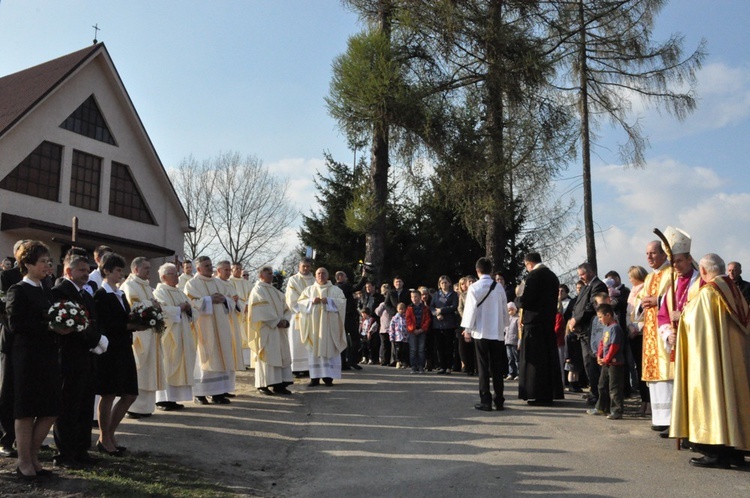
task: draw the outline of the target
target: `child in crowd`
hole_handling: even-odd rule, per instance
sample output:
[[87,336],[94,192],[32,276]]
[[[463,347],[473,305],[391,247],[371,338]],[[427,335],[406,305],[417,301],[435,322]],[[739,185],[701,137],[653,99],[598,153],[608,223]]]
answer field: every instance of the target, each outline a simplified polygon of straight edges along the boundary
[[507,306],[510,317],[509,325],[505,328],[504,339],[508,361],[508,375],[506,376],[506,380],[518,380],[518,325],[517,306],[512,302],[508,302]]
[[431,314],[429,308],[422,300],[422,295],[419,290],[412,290],[411,295],[412,304],[406,309],[406,317],[409,346],[409,353],[411,369],[412,374],[425,372],[425,352],[427,333],[430,329],[431,319]]
[[596,308],[598,320],[603,326],[603,334],[597,352],[597,362],[601,367],[599,386],[599,399],[595,408],[588,410],[588,414],[599,415],[609,412],[608,419],[617,420],[622,418],[623,408],[624,368],[625,363],[624,348],[624,334],[616,320],[613,307],[607,303],[602,303]]
[[379,348],[379,321],[370,308],[366,307],[361,312],[360,332],[362,347],[362,363],[374,364],[378,362]]
[[406,318],[406,305],[400,302],[397,306],[397,313],[391,320],[389,328],[389,336],[391,343],[395,345],[395,350],[397,362],[396,365],[397,368],[407,368],[409,352],[408,343],[408,332]]
[[[588,380],[591,388],[591,394],[587,401],[588,404],[593,406],[596,405],[597,399],[599,380],[601,373],[601,368],[596,362],[595,356],[599,346],[604,331],[604,327],[600,321],[596,319],[592,319],[589,338],[592,364],[591,372],[592,374]],[[611,304],[609,293],[604,292],[593,295],[594,309],[604,303]],[[580,340],[586,340],[584,337]]]

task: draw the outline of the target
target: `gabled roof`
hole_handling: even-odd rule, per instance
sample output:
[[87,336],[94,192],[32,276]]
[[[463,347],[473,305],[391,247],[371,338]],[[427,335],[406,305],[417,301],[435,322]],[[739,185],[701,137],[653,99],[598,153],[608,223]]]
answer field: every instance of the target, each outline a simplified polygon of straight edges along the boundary
[[[103,54],[126,101],[126,106],[130,108],[151,151],[177,203],[185,218],[189,223],[189,218],[145,128],[104,44],[101,42],[80,50],[24,70],[0,78],[0,140],[17,123],[80,68],[92,60],[99,54]],[[192,226],[187,229],[193,230]]]
[[100,43],[18,72],[0,78],[0,137],[50,93],[104,44]]

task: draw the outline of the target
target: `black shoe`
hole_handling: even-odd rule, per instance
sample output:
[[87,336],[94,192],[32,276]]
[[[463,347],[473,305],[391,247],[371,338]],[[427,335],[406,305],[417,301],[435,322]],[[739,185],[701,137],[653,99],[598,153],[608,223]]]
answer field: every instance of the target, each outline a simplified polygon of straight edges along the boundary
[[126,418],[133,419],[137,419],[146,418],[151,416],[151,414],[147,414],[134,412],[127,411],[129,412],[126,412]]
[[441,375],[446,374],[446,370],[444,369],[438,369],[436,373],[436,374],[440,374]]
[[351,366],[353,369],[357,370],[361,370],[364,368],[357,364],[355,364]]
[[326,386],[332,386],[333,384],[333,379],[331,378],[323,378],[323,380]]
[[156,409],[162,411],[175,411],[184,408],[184,405],[180,405],[175,402],[162,402],[156,404]]
[[4,447],[0,447],[0,456],[8,458],[17,458],[18,456],[17,451],[11,447],[12,448]]
[[205,396],[195,396],[194,399],[194,403],[197,404],[203,405],[207,405],[210,403],[209,402]]
[[265,395],[274,395],[274,392],[269,389],[268,387],[261,387],[257,390],[261,393]]
[[699,458],[691,458],[689,462],[691,466],[706,468],[715,468],[726,469],[730,468],[730,464],[728,460],[718,457],[703,456]]
[[551,400],[540,400],[534,399],[536,400],[529,400],[528,399],[527,404],[533,406],[553,406],[553,401]]
[[40,477],[36,474],[32,475],[27,475],[23,474],[19,467],[16,467],[16,475],[20,481],[35,481]]
[[320,379],[314,378],[316,379],[311,379],[307,385],[309,386],[307,387],[315,387],[320,385]]
[[101,442],[102,441],[98,441],[96,445],[97,450],[102,453],[112,456],[119,456],[122,454],[121,450],[117,449],[114,451],[108,451]]
[[495,409],[498,411],[504,411],[505,409],[504,404],[497,404],[496,402],[495,407]]
[[211,399],[212,403],[217,404],[230,404],[231,402],[230,400],[222,395],[213,395],[215,396],[211,396]]
[[663,425],[652,425],[651,428],[654,431],[662,432],[663,431],[669,429],[669,426]]
[[492,405],[490,404],[479,403],[474,405],[474,408],[478,410],[485,411],[492,411]]
[[667,425],[667,428],[659,432],[659,436],[662,438],[669,438],[669,428]]
[[680,448],[686,450],[691,450],[694,448],[693,443],[691,443],[688,439],[684,438],[680,440]]
[[288,390],[287,388],[282,386],[283,387],[274,387],[273,390],[274,394],[291,395],[293,391]]
[[228,393],[224,393],[222,396],[226,398],[235,398],[237,396],[236,394]]

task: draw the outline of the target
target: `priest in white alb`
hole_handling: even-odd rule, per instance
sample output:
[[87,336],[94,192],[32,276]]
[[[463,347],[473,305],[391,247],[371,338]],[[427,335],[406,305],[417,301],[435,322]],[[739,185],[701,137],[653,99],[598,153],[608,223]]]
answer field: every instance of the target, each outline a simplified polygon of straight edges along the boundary
[[[133,348],[137,369],[139,393],[138,398],[130,407],[127,415],[131,418],[140,418],[150,416],[155,410],[156,392],[165,388],[163,364],[163,356],[160,336],[152,329],[133,332]],[[136,257],[131,263],[131,272],[127,279],[119,287],[124,293],[132,310],[137,303],[142,303],[146,306],[152,306],[154,302],[153,292],[149,281],[151,266],[150,261],[144,257]]]
[[333,379],[341,379],[341,353],[347,346],[346,333],[344,327],[346,308],[346,299],[342,291],[337,286],[330,284],[328,269],[320,267],[315,271],[315,283],[303,290],[298,301],[299,309],[301,313],[301,339],[308,351],[308,356],[310,379],[309,386],[318,386],[322,377],[326,385],[333,385]]
[[287,330],[289,326],[290,311],[285,302],[285,295],[273,286],[273,270],[269,267],[262,267],[259,273],[259,279],[254,286],[250,295],[250,305],[248,318],[250,346],[257,358],[255,368],[255,385],[263,394],[292,394],[286,387],[294,382],[291,367],[291,355],[288,340]]
[[227,260],[222,260],[216,266],[216,273],[217,277],[225,286],[224,294],[231,298],[234,303],[229,305],[229,319],[232,332],[232,343],[233,353],[236,364],[241,365],[240,370],[244,370],[246,365],[243,356],[243,343],[246,343],[246,316],[244,313],[244,309],[247,299],[247,295],[243,300],[237,293],[235,287],[230,280],[231,274],[231,263]]
[[253,284],[248,280],[242,278],[243,270],[242,264],[238,262],[234,262],[231,266],[231,275],[228,280],[234,288],[234,294],[238,296],[237,306],[242,310],[239,316],[239,320],[242,327],[242,345],[243,361],[247,368],[255,364],[252,357],[248,340],[249,328],[249,324],[247,317],[249,309],[248,304],[250,294],[253,288]]
[[302,376],[309,370],[307,350],[301,340],[301,314],[298,306],[298,301],[301,294],[304,289],[314,284],[315,278],[311,271],[312,265],[312,259],[304,257],[300,260],[297,273],[288,279],[287,283],[285,297],[287,305],[292,312],[292,318],[290,326],[288,330],[290,349],[292,357],[292,372],[298,376]]
[[194,372],[196,356],[196,349],[192,324],[195,315],[190,302],[185,294],[177,287],[178,281],[178,269],[173,263],[166,263],[157,270],[161,281],[157,286],[153,294],[162,307],[166,328],[161,338],[165,376],[165,389],[156,392],[156,408],[165,411],[171,411],[185,408],[179,401],[190,401],[193,397],[192,388],[194,381]]
[[196,403],[208,404],[207,396],[211,396],[213,402],[219,404],[230,404],[226,394],[235,391],[235,370],[244,368],[241,362],[237,363],[233,350],[232,330],[229,319],[229,315],[235,304],[234,300],[225,294],[226,286],[222,280],[213,277],[213,267],[210,258],[202,256],[195,260],[197,274],[185,285],[185,292],[193,305],[194,311],[198,310],[198,317],[194,324],[196,332],[197,358],[194,374],[195,380],[193,391]]
[[191,260],[185,259],[182,265],[183,272],[179,276],[177,288],[184,292],[185,285],[193,276],[193,265]]

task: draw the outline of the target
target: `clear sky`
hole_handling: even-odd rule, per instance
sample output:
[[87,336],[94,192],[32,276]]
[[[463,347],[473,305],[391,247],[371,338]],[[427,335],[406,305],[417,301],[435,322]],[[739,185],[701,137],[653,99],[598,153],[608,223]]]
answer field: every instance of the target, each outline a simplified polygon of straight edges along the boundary
[[[362,29],[354,15],[343,8],[338,0],[155,1],[135,0],[0,0],[0,75],[6,75],[83,48],[92,42],[95,23],[101,28],[97,38],[106,45],[164,165],[171,168],[190,153],[200,160],[230,149],[257,156],[272,169],[291,181],[294,203],[306,214],[314,203],[313,173],[323,165],[322,152],[328,149],[338,161],[351,162],[352,154],[325,108],[332,59],[345,50],[348,36]],[[747,48],[750,44],[750,0],[672,0],[657,20],[657,37],[663,39],[674,31],[685,35],[685,52],[693,51],[701,38],[707,38],[709,55],[699,76],[699,108],[684,123],[634,104],[651,145],[646,154],[648,165],[644,170],[622,169],[616,153],[617,134],[604,122],[598,131],[603,145],[594,154],[594,217],[601,234],[597,240],[599,264],[603,270],[615,269],[624,275],[631,264],[645,265],[644,250],[654,227],[679,226],[692,235],[694,256],[716,251],[726,259],[744,261],[750,274],[750,170],[747,165],[750,148],[750,63]],[[558,192],[568,191],[580,182],[580,162],[574,162],[558,182]],[[581,241],[572,248],[567,263],[555,265],[558,270],[572,268],[586,257]],[[571,190],[580,207],[581,188]]]

